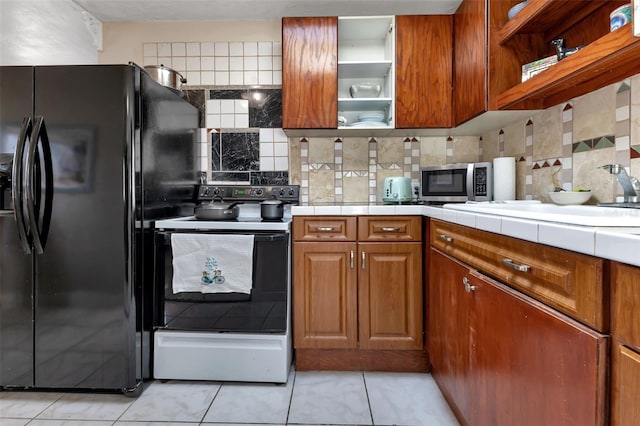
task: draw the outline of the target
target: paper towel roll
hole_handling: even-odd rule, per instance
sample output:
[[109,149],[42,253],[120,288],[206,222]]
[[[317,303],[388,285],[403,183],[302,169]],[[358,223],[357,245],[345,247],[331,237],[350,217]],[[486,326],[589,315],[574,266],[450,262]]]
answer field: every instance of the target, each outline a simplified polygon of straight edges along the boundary
[[516,188],[515,184],[516,168],[515,157],[501,157],[493,159],[493,197],[494,201],[515,200]]

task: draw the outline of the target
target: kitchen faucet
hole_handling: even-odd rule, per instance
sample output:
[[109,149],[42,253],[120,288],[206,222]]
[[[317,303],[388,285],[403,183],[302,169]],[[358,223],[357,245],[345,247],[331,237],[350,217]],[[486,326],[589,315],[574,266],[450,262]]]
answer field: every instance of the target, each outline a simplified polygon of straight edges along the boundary
[[611,174],[615,175],[624,192],[623,197],[623,202],[628,203],[640,202],[640,181],[636,178],[628,175],[624,167],[619,164],[609,164],[598,167],[606,170]]

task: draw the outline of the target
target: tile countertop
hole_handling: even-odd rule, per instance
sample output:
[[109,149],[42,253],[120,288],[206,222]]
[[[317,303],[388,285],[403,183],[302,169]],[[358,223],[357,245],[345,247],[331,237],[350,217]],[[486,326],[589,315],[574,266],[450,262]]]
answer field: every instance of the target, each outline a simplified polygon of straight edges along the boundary
[[526,219],[498,214],[471,212],[439,207],[420,205],[318,205],[314,206],[292,206],[292,216],[314,215],[421,215],[478,229],[522,239],[633,265],[640,266],[640,226],[614,227],[582,226],[551,221],[526,218]]

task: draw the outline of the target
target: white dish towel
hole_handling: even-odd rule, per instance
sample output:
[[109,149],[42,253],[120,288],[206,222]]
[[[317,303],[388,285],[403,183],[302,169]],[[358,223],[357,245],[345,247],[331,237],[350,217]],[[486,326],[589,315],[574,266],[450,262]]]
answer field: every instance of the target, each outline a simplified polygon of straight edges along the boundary
[[220,293],[238,292],[250,294],[252,286],[253,257],[254,235],[218,234],[195,234],[173,233],[171,237],[173,256],[173,276],[172,285],[174,294],[182,292]]

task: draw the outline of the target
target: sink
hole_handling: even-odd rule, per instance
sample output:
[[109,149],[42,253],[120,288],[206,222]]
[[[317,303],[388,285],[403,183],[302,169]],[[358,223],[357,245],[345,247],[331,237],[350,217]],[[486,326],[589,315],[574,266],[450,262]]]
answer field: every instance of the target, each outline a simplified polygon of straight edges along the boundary
[[[568,205],[560,205],[530,202],[524,202],[500,203],[488,202],[457,204],[445,204],[443,208],[460,211],[489,214],[519,218],[587,226],[606,227],[640,227],[640,209],[632,208],[625,208],[614,206]],[[636,232],[640,233],[640,229]]]

